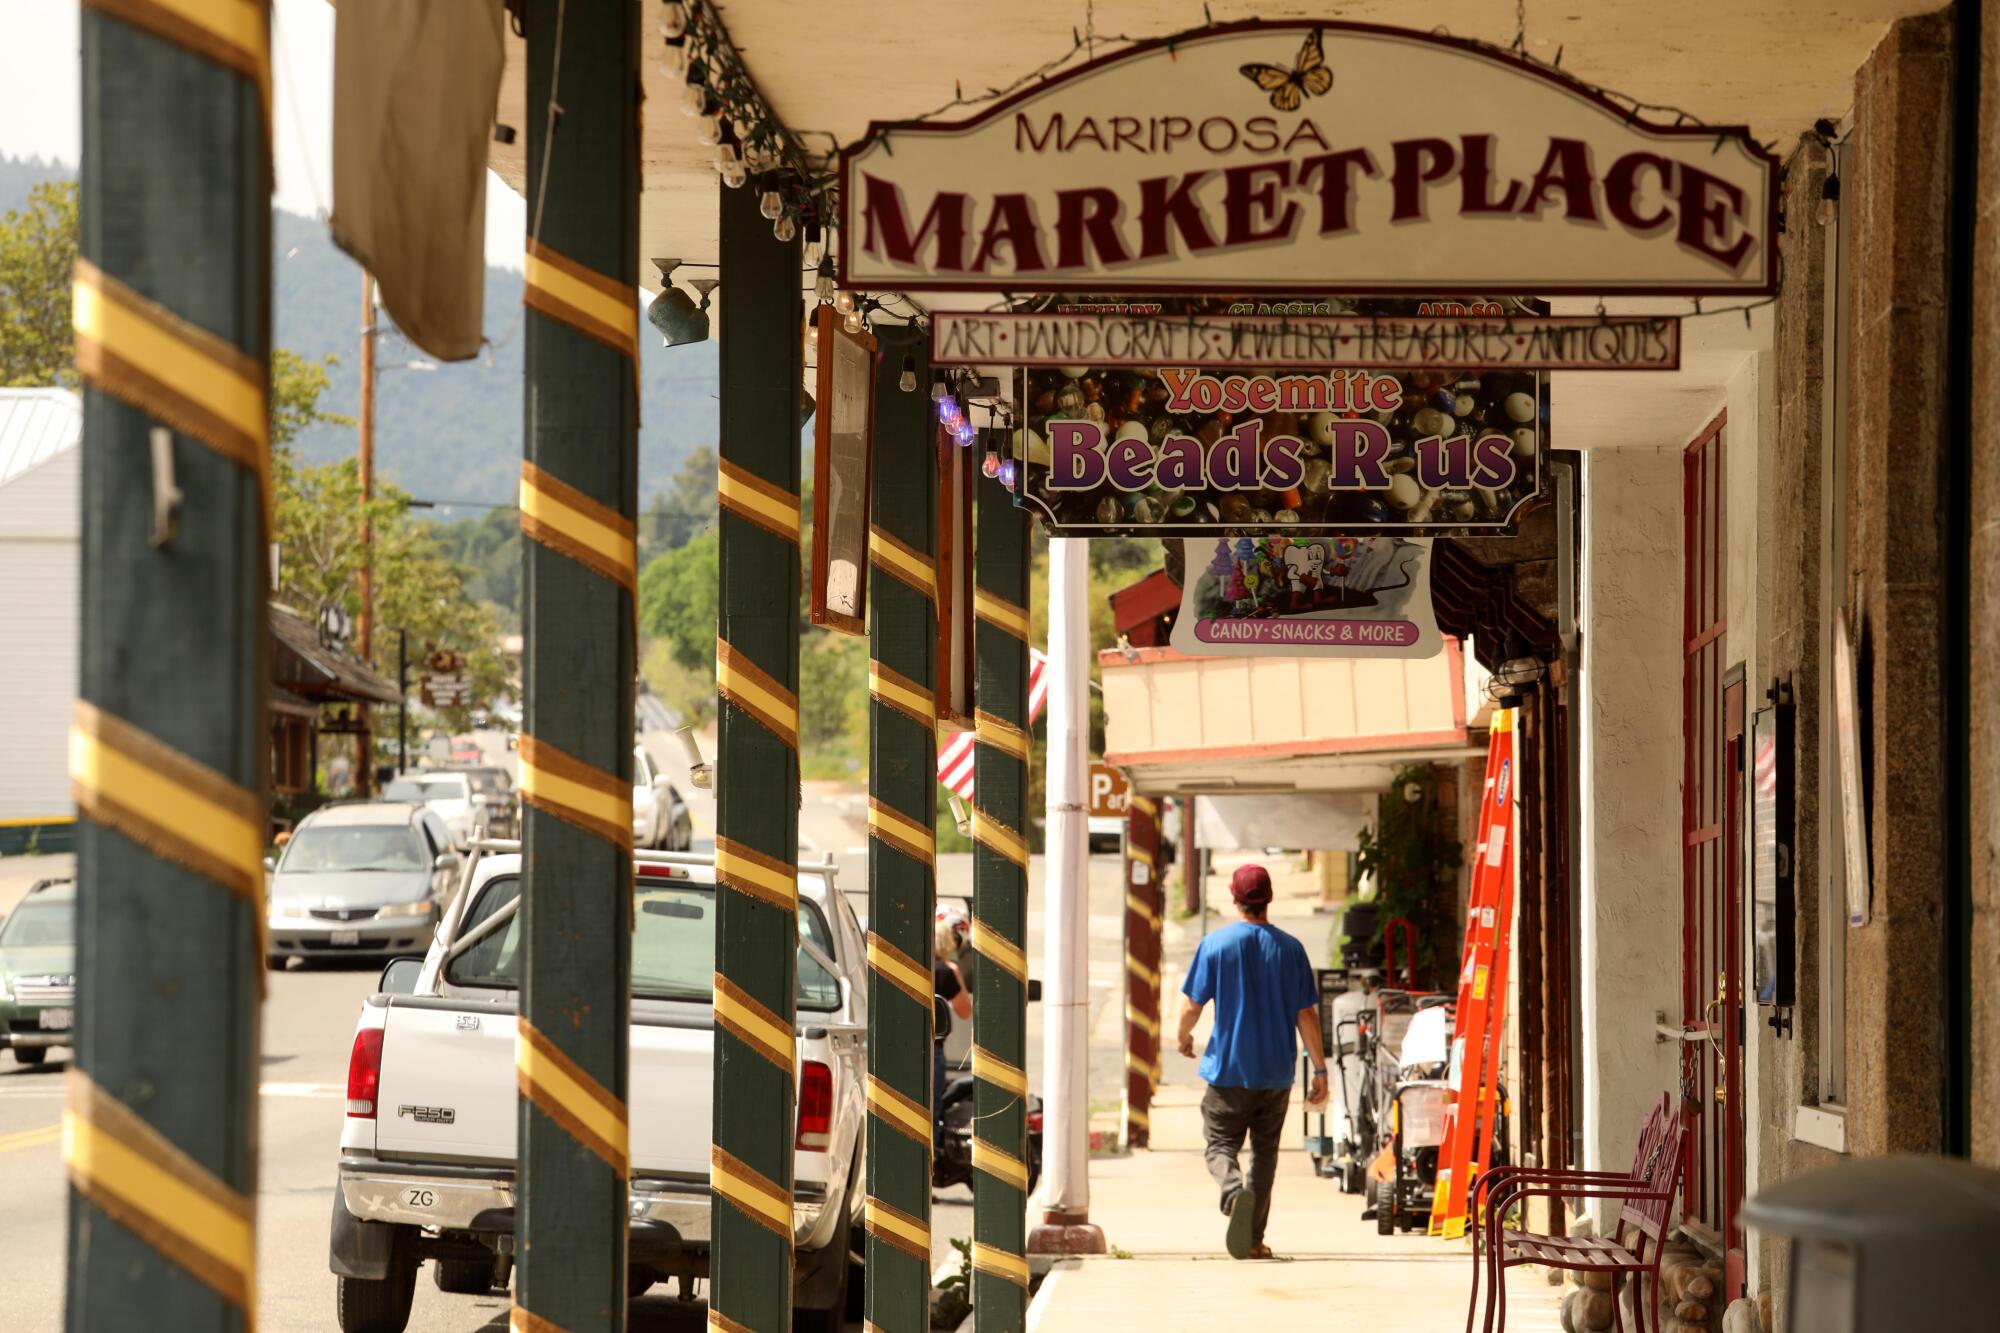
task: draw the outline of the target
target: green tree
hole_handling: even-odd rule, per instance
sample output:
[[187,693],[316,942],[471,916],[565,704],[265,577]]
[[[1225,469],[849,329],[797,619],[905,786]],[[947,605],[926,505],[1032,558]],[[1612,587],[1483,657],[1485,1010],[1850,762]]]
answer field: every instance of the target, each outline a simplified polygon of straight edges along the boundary
[[657,494],[641,518],[639,533],[643,559],[682,548],[700,534],[713,531],[717,510],[717,460],[713,448],[701,445],[689,453],[667,489]]
[[643,569],[640,580],[640,628],[645,635],[663,638],[669,643],[674,660],[687,670],[705,672],[712,680],[718,607],[718,539],[713,530],[668,553],[655,557]]
[[77,187],[73,181],[50,181],[32,187],[25,207],[0,215],[0,386],[73,386],[77,379],[73,364],[70,294],[78,238]]

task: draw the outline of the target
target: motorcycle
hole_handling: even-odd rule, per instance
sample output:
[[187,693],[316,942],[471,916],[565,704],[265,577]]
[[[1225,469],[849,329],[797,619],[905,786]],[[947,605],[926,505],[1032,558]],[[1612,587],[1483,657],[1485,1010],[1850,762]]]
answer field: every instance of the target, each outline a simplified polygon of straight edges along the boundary
[[[958,1073],[948,1077],[941,1101],[940,1114],[942,1125],[934,1150],[932,1178],[934,1190],[961,1183],[970,1185],[972,1180],[972,1125],[974,1113],[974,1077],[969,1073]],[[1027,1150],[1028,1192],[1032,1193],[1039,1178],[1042,1156],[1043,1106],[1041,1098],[1031,1095],[1027,1099]]]

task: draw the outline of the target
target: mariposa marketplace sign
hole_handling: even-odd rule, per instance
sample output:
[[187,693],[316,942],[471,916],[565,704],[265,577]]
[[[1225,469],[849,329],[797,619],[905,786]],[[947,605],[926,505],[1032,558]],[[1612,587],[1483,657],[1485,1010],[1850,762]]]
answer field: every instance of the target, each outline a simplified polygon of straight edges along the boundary
[[1570,78],[1497,49],[1446,36],[1340,22],[1254,21],[1131,46],[1026,89],[963,121],[880,124],[841,156],[841,284],[864,290],[990,290],[1018,292],[1256,292],[1765,295],[1776,292],[1780,163],[1739,128],[1653,124]]

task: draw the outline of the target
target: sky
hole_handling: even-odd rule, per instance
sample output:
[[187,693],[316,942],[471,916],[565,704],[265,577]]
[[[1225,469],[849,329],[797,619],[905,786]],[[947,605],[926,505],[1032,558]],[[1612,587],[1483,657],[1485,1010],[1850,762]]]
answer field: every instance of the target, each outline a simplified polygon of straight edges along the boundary
[[[78,5],[57,0],[0,0],[0,28],[8,37],[0,46],[0,156],[52,158],[73,166],[80,158],[81,119]],[[334,8],[325,0],[275,0],[273,22],[276,205],[305,216],[324,216],[331,208],[331,111]],[[489,172],[486,253],[489,263],[520,270],[525,226],[524,203],[507,185]]]

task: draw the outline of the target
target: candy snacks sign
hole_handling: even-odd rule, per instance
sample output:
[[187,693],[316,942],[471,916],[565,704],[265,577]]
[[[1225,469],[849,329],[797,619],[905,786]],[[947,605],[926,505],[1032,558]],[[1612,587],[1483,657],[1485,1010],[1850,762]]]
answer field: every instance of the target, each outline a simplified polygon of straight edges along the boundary
[[1149,369],[1056,368],[1023,370],[1027,422],[1017,438],[1016,502],[1037,510],[1051,532],[1070,535],[1193,534],[1223,530],[1298,528],[1303,531],[1505,532],[1519,510],[1539,494],[1541,441],[1545,410],[1538,377],[1527,372],[1365,369],[1224,371],[1170,366]]
[[841,157],[841,284],[866,290],[1349,292],[1359,294],[1443,292],[1752,295],[1775,293],[1779,162],[1739,128],[1655,125],[1569,78],[1506,53],[1448,37],[1345,22],[1238,23],[1130,47],[1023,90],[964,121],[879,125]]
[[1182,604],[1171,635],[1172,647],[1185,654],[1421,658],[1436,655],[1441,644],[1431,599],[1428,540],[1385,537],[1304,537],[1268,533],[1262,536],[1211,537],[1186,540]]

